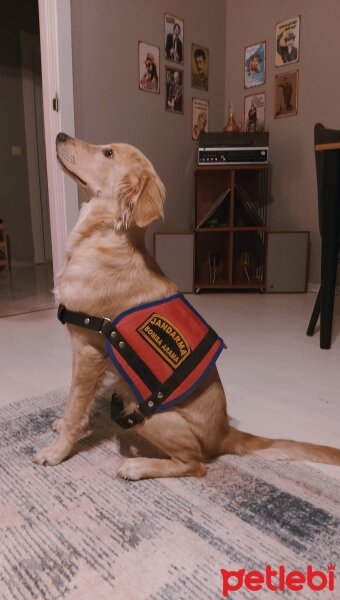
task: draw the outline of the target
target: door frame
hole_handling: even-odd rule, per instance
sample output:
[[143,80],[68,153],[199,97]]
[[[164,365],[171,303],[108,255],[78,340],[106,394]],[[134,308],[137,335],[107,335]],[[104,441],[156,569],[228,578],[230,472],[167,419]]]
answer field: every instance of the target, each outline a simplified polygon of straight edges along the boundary
[[[41,58],[45,139],[48,184],[51,231],[53,270],[55,276],[60,270],[63,262],[64,250],[67,237],[77,220],[79,212],[77,185],[61,171],[57,161],[55,149],[55,140],[58,132],[63,131],[74,137],[75,133],[72,58],[71,19],[70,0],[38,0],[39,12]],[[57,111],[53,107],[53,101],[56,97],[58,104]]]
[[21,72],[23,92],[26,148],[32,228],[34,251],[34,263],[39,264],[51,261],[51,230],[49,214],[46,165],[46,156],[44,140],[41,69],[40,68],[40,44],[39,35],[21,30]]

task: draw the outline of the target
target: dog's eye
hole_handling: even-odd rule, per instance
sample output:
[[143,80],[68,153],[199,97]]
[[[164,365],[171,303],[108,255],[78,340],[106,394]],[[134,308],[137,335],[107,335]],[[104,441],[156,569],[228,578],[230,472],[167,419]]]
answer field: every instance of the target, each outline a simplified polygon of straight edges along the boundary
[[112,158],[113,156],[113,150],[111,149],[105,149],[103,152],[104,156],[108,158]]

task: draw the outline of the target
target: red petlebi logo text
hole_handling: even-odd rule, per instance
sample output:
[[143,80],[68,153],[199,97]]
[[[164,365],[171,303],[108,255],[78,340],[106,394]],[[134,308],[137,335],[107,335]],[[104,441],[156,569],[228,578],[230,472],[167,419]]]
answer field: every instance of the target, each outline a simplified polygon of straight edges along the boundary
[[334,591],[335,587],[335,564],[329,564],[326,571],[315,569],[312,565],[308,565],[305,571],[295,570],[288,572],[283,564],[277,568],[267,565],[264,572],[254,570],[247,572],[245,568],[237,571],[230,571],[225,569],[221,569],[222,580],[222,592],[224,597],[228,597],[231,592],[236,592],[244,588],[254,592],[266,589],[273,591],[282,591],[289,590],[297,592],[308,588],[312,591],[318,591],[325,590]]

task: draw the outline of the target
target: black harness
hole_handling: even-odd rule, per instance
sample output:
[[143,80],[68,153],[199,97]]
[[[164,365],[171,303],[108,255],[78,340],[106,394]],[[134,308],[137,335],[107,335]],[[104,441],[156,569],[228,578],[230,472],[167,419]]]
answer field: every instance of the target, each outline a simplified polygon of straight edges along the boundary
[[[171,402],[175,390],[180,387],[208,354],[214,352],[213,360],[209,362],[209,368],[214,364],[220,352],[225,346],[214,330],[195,312],[195,318],[200,318],[207,331],[194,349],[190,351],[178,368],[172,369],[167,379],[160,380],[147,363],[148,347],[144,339],[141,343],[146,344],[147,348],[145,352],[137,353],[122,332],[123,328],[120,325],[122,315],[130,314],[138,311],[139,307],[123,313],[113,321],[105,317],[99,317],[79,312],[70,311],[63,304],[58,307],[58,319],[63,324],[67,323],[96,331],[105,336],[107,351],[121,375],[125,378],[137,397],[138,404],[137,409],[126,415],[123,414],[124,406],[122,400],[115,394],[113,394],[111,404],[111,417],[117,424],[126,429],[142,423],[156,412],[160,412],[188,395],[196,387],[206,373],[207,369],[196,379],[194,387],[188,388],[187,392]],[[122,369],[122,364],[127,364],[132,371],[136,378],[140,379],[148,391],[147,397],[141,397],[139,391],[131,380]],[[180,300],[194,310],[180,293],[168,299]],[[159,355],[151,359],[151,367],[154,360],[159,360]],[[157,302],[155,304],[143,305],[142,307],[154,307]],[[150,334],[144,334],[145,338]],[[149,340],[152,345],[155,342]]]

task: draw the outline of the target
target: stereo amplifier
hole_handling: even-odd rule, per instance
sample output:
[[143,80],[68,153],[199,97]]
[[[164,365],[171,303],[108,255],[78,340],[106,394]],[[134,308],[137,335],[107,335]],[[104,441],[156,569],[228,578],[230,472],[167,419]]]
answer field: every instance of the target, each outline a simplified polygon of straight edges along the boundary
[[268,152],[269,136],[268,132],[256,132],[252,133],[240,132],[216,132],[214,133],[202,133],[199,138],[198,161],[198,165],[209,165],[213,164],[217,165],[230,164],[264,164],[268,163]]
[[216,165],[229,164],[245,164],[264,163],[268,163],[268,148],[229,148],[199,148],[198,155],[198,165],[214,164]]

